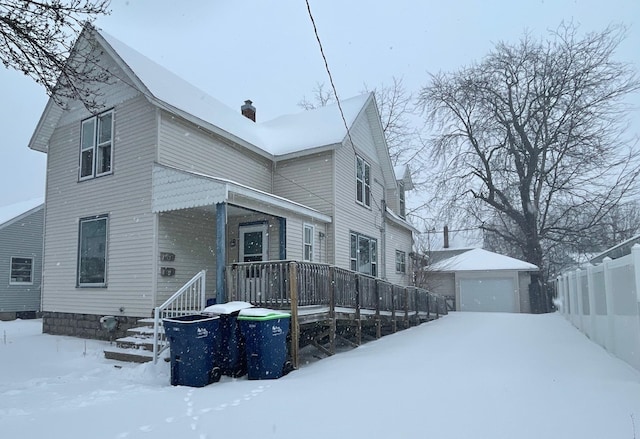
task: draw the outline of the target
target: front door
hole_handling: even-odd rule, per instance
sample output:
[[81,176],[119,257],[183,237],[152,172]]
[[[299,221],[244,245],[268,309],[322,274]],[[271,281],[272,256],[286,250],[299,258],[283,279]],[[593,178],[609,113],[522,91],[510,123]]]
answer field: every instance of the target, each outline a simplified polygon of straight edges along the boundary
[[[262,224],[257,224],[240,226],[239,231],[240,242],[239,251],[239,262],[260,262],[268,260],[268,256],[267,223]],[[244,282],[240,285],[244,285],[242,293],[243,300],[253,302],[260,299],[261,294],[264,290],[265,286],[264,267],[256,266],[248,266],[244,272],[245,277]]]
[[240,226],[239,233],[240,238],[239,259],[240,262],[259,262],[268,260],[268,248],[267,223],[262,224],[257,224]]

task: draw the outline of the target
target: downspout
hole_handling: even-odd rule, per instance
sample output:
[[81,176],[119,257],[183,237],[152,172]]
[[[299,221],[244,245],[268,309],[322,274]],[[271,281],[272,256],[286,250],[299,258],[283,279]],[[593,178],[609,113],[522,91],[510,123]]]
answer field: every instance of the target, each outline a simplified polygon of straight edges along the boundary
[[226,250],[226,240],[227,206],[227,202],[216,203],[216,302],[219,304],[226,302],[225,279],[225,271],[227,259]]
[[385,199],[381,199],[381,225],[380,229],[381,235],[381,247],[380,251],[381,255],[381,269],[380,278],[387,280],[386,271],[386,203]]

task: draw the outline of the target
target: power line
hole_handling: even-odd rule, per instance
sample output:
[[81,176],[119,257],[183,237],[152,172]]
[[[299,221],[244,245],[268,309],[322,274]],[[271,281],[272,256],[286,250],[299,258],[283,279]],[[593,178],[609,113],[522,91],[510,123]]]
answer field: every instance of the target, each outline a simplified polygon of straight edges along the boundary
[[[358,153],[355,148],[355,144],[351,136],[351,132],[346,120],[333,78],[332,74],[329,67],[327,58],[324,51],[323,47],[311,9],[309,0],[305,0],[309,17],[313,26],[314,32],[324,63],[325,69],[328,75],[331,87],[333,91],[341,118],[346,130],[350,145],[355,155],[358,156]],[[382,208],[378,204],[374,197],[369,197],[380,211]]]

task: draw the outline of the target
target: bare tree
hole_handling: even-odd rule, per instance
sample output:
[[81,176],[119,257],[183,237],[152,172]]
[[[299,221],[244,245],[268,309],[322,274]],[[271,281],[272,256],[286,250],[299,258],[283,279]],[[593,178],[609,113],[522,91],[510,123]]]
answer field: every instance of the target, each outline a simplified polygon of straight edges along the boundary
[[523,258],[545,270],[545,250],[577,240],[598,229],[616,207],[635,194],[637,177],[640,170],[638,153],[631,141],[624,137],[626,117],[629,109],[623,99],[640,88],[638,77],[630,65],[613,60],[614,52],[624,37],[625,29],[620,26],[611,26],[602,31],[580,37],[576,26],[563,24],[545,41],[536,41],[526,34],[517,44],[500,43],[480,62],[455,72],[432,75],[430,84],[421,89],[419,102],[435,132],[432,142],[432,153],[443,169],[437,181],[444,205],[459,216],[495,235],[522,254]]
[[[64,105],[69,98],[81,101],[88,109],[94,109],[98,105],[93,84],[107,80],[107,74],[100,69],[95,69],[95,59],[87,59],[91,54],[90,48],[74,49],[74,44],[83,29],[89,26],[96,16],[108,13],[109,0],[43,0],[39,1],[21,0],[0,0],[0,59],[5,67],[20,71],[44,86],[48,94],[60,105]],[[82,63],[72,54],[85,57]]]
[[306,110],[312,110],[317,108],[322,107],[335,102],[335,96],[331,90],[325,90],[325,84],[317,82],[315,86],[312,91],[313,93],[311,100],[308,100],[305,95],[298,103],[298,106]]

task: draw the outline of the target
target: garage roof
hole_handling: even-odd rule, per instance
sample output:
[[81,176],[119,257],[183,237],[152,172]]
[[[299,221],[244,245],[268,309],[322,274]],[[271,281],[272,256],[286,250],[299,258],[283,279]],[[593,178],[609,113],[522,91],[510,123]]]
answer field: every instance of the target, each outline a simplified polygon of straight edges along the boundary
[[476,248],[450,258],[442,260],[430,266],[430,270],[450,272],[457,271],[478,271],[501,270],[530,271],[539,271],[538,267],[530,263],[482,249]]

